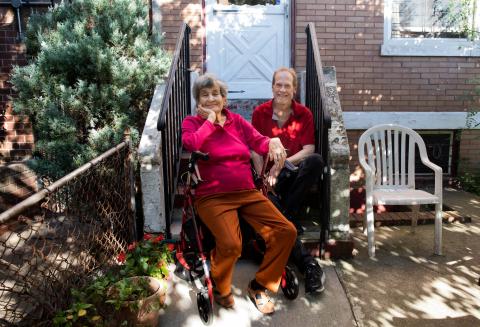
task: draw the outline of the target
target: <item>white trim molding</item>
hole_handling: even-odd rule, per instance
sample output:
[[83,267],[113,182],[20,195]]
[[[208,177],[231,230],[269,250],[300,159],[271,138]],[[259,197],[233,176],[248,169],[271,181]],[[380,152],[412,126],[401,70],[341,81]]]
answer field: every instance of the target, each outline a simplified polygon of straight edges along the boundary
[[[413,38],[392,38],[392,24],[393,0],[384,0],[384,40],[381,49],[381,56],[448,56],[471,57],[480,57],[480,41],[477,39],[475,40],[447,38],[425,38],[421,37]],[[476,15],[475,22],[477,22],[477,28],[480,28],[480,6],[478,5]]]
[[[422,130],[445,130],[468,129],[467,124],[468,112],[363,112],[358,112],[344,111],[343,116],[346,130],[365,130],[379,124],[392,123],[402,125],[413,129]],[[480,113],[476,113],[475,117],[470,117],[480,123]],[[480,126],[475,126],[474,129],[480,129]]]
[[480,57],[480,45],[479,41],[471,41],[464,39],[457,39],[435,38],[430,39],[422,38],[403,38],[393,39],[391,38],[384,42],[381,47],[381,56],[446,56],[469,57]]

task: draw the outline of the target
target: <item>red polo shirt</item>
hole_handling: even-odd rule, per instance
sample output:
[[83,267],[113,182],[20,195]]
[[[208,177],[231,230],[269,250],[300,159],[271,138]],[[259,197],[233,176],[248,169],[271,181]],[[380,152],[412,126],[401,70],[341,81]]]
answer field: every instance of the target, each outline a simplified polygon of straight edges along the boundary
[[289,157],[302,150],[304,145],[315,144],[314,132],[313,115],[309,109],[296,101],[292,100],[292,106],[293,112],[285,123],[281,128],[278,126],[277,121],[273,119],[273,109],[272,104],[273,100],[270,100],[256,107],[252,116],[252,124],[262,135],[270,137],[279,137],[282,143],[287,150],[287,156]]

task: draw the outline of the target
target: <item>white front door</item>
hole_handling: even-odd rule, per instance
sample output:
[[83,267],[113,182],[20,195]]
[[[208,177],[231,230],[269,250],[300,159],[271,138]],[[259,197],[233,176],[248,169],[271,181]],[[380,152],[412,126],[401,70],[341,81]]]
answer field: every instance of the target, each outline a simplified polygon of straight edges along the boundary
[[282,0],[276,5],[258,5],[254,6],[242,5],[219,5],[216,0],[207,0],[206,11],[206,47],[207,51],[206,66],[207,71],[216,75],[228,85],[230,99],[266,99],[271,98],[271,79],[274,71],[277,67],[290,65],[290,48],[289,13],[288,0]]

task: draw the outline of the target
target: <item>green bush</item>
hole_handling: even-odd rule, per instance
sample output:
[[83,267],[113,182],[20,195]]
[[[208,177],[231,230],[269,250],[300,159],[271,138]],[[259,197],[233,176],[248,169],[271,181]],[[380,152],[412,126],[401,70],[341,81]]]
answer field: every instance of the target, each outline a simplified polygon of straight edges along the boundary
[[18,96],[14,101],[14,111],[29,116],[33,126],[36,143],[31,167],[40,174],[58,178],[76,168],[121,141],[126,127],[131,127],[134,142],[138,142],[140,130],[143,126],[155,85],[166,75],[171,59],[158,45],[153,43],[148,32],[148,5],[146,0],[77,0],[63,2],[45,13],[31,15],[26,32],[26,45],[29,65],[15,68],[10,79]]
[[458,177],[459,182],[459,186],[464,190],[468,192],[470,192],[480,196],[480,173],[474,173],[466,172],[464,173]]

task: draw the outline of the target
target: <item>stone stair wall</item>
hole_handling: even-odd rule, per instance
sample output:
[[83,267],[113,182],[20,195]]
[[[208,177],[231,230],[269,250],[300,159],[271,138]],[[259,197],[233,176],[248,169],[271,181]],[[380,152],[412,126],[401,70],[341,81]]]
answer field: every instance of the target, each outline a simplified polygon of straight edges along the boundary
[[327,95],[327,107],[330,113],[332,123],[329,135],[331,176],[330,195],[330,212],[331,216],[330,225],[330,237],[339,240],[349,240],[349,224],[350,190],[349,179],[350,173],[349,166],[350,150],[346,130],[344,125],[342,109],[337,89],[337,84],[335,67],[324,67],[323,71],[324,75]]

